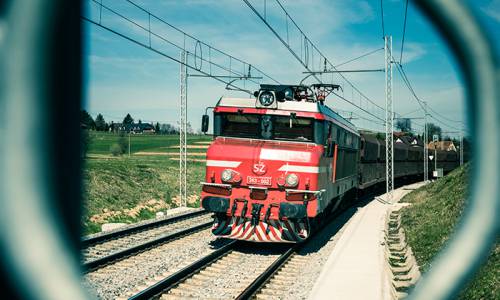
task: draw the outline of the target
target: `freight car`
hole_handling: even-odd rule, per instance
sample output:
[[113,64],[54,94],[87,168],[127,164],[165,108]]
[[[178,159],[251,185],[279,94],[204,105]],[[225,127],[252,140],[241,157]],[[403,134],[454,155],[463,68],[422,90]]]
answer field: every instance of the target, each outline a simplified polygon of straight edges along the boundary
[[[385,180],[385,141],[370,133],[358,131],[354,125],[325,105],[325,98],[340,86],[334,85],[317,84],[312,86],[294,85],[261,85],[261,89],[254,94],[255,98],[221,98],[214,109],[213,135],[214,139],[207,151],[206,174],[202,184],[201,206],[215,215],[212,231],[215,235],[228,238],[260,242],[300,242],[305,240],[326,215],[331,214],[342,202],[354,199],[357,192],[371,187]],[[422,147],[395,142],[395,178],[423,174],[423,154]],[[204,115],[202,121],[202,132],[208,132],[209,115]],[[451,156],[450,161],[444,160],[446,167],[452,168]]]

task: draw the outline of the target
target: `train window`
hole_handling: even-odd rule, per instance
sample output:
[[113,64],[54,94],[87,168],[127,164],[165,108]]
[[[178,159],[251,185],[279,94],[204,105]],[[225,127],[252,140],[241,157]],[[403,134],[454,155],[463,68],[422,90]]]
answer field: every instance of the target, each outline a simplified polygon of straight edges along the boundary
[[313,123],[314,119],[306,118],[294,118],[292,119],[288,116],[274,116],[274,139],[286,140],[309,141],[313,141],[313,127]]
[[221,114],[221,120],[220,125],[221,127],[219,131],[221,135],[226,136],[238,137],[255,138],[259,138],[260,134],[259,117],[258,115],[232,114]]
[[261,119],[261,134],[264,139],[271,139],[272,135],[273,128],[273,124],[271,118],[272,117],[268,115],[264,115]]
[[327,146],[332,139],[333,126],[331,122],[325,121],[327,122],[325,122],[327,126],[325,126],[326,131],[325,129],[324,145]]
[[280,116],[249,114],[218,114],[214,123],[214,133],[222,136],[261,139],[298,141],[307,142],[314,142],[314,129],[323,130],[321,126],[314,126],[314,119],[308,118],[292,118],[289,116]]

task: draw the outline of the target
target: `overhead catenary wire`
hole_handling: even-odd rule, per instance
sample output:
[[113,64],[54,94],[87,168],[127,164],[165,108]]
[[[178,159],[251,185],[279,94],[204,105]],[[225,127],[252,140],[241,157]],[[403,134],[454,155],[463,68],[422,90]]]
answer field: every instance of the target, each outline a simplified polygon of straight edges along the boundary
[[[301,45],[301,49],[300,53],[296,52],[289,43],[290,36],[282,37],[276,28],[273,27],[268,21],[265,16],[260,13],[248,0],[243,0],[247,5],[271,31],[289,51],[302,66],[309,72],[314,73],[314,72],[311,68],[310,58],[314,59],[314,51],[316,54],[317,62],[326,70],[328,69],[338,71],[336,68],[303,31],[287,11],[279,0],[275,0],[279,7],[283,12],[287,21],[286,24],[292,24],[300,34]],[[346,83],[364,99],[364,101],[368,102],[376,108],[380,110],[380,115],[384,115],[385,109],[376,103],[362,92],[349,80],[341,73],[338,73],[341,79]],[[383,118],[341,95],[339,93],[333,92],[334,95],[369,115],[381,121],[385,121]],[[322,83],[323,81],[315,74],[311,74],[318,82]],[[313,61],[312,66],[316,63]],[[287,27],[287,33],[289,32]]]
[[382,35],[382,39],[386,38],[385,37],[385,31],[384,18],[383,1],[384,0],[380,0],[381,14],[381,19]]
[[[393,61],[395,62],[398,71],[404,83],[410,92],[423,110],[426,111],[428,116],[445,126],[458,130],[463,130],[445,123],[441,120],[437,118],[433,115],[428,112],[431,111],[435,114],[444,119],[450,122],[459,123],[463,124],[463,122],[461,121],[451,119],[439,113],[430,107],[428,106],[424,109],[423,101],[417,96],[405,71],[403,67],[402,60],[404,51],[404,47],[406,31],[408,11],[408,0],[405,0],[405,9],[402,36],[400,55],[399,64],[393,57]],[[383,5],[381,0],[382,18],[383,20]]]
[[428,109],[440,117],[448,121],[458,123],[462,123],[463,125],[463,121],[458,120],[454,120],[449,118],[429,107]]
[[408,0],[406,0],[405,11],[404,19],[403,30],[402,40],[401,44],[400,59],[399,63],[402,64],[403,51],[404,49],[405,35],[407,22],[408,4]]
[[364,54],[359,56],[336,65],[335,66],[336,68],[352,62],[368,56],[373,54],[379,51],[384,50],[384,48],[382,47],[374,50],[372,50]]
[[401,77],[403,82],[413,96],[413,97],[424,111],[427,111],[427,115],[439,123],[446,127],[448,127],[457,130],[461,130],[461,129],[451,125],[445,123],[441,120],[437,118],[433,115],[428,112],[428,110],[433,110],[431,111],[436,112],[429,107],[428,105],[426,109],[424,104],[422,100],[418,97],[411,84],[401,64],[396,64],[398,72],[399,73]]
[[[124,0],[147,14],[150,21],[152,18],[165,25],[184,36],[184,39],[189,38],[198,45],[207,47],[213,57],[216,52],[229,60],[229,66],[225,66],[211,59],[211,56],[207,59],[194,51],[190,52],[185,49],[185,43],[182,45],[174,42],[163,35],[155,32],[151,30],[151,22],[149,21],[149,28],[135,20],[102,3],[95,0],[87,0],[91,3],[94,3],[100,11],[104,9],[148,34],[150,43],[140,40],[135,36],[120,32],[119,29],[113,28],[109,25],[104,25],[101,12],[96,20],[89,16],[82,15],[81,18],[86,21],[117,35],[147,49],[187,67],[189,69],[221,82],[234,89],[251,94],[251,92],[246,90],[230,81],[219,78],[212,72],[212,66],[237,77],[246,78],[256,84],[260,83],[247,76],[246,70],[250,69],[276,83],[280,83],[278,81],[260,70],[249,63],[228,54],[206,43],[199,40],[157,16],[130,0]],[[191,62],[184,63],[178,58],[162,49],[155,48],[151,43],[151,37],[154,37],[163,42],[177,51],[186,51],[187,54],[192,56],[195,63]],[[245,70],[237,70],[231,67],[231,62],[238,62],[243,66]],[[201,66],[202,61],[206,63],[210,66],[210,70],[204,70]],[[200,61],[200,65],[196,66],[196,60]]]
[[416,109],[406,113],[401,114],[398,116],[402,117],[413,114],[413,113],[418,112],[422,110],[421,108],[418,108]]

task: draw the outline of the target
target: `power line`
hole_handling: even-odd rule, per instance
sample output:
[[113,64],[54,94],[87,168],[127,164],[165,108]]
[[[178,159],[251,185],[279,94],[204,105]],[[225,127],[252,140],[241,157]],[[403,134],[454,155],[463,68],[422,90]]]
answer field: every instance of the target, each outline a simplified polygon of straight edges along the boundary
[[454,120],[447,117],[446,117],[440,113],[439,113],[433,109],[431,108],[428,109],[430,110],[435,113],[435,114],[448,121],[452,122],[459,123],[463,124],[463,122],[458,120]]
[[381,13],[381,17],[382,33],[382,38],[386,37],[385,36],[385,33],[384,18],[383,1],[384,0],[380,0]]
[[[287,11],[279,0],[275,0],[275,1],[284,14],[286,27],[285,34],[282,36],[275,27],[268,22],[266,18],[267,6],[267,1],[264,2],[264,14],[260,13],[248,0],[243,0],[247,5],[261,20],[289,51],[304,68],[311,73],[315,73],[311,68],[319,68],[325,71],[332,70],[338,71],[334,65],[328,60],[297,24]],[[363,93],[341,73],[337,75],[355,91],[367,102],[371,103],[375,107],[380,110],[381,115],[385,110],[384,108],[377,104]],[[350,104],[379,120],[384,121],[379,116],[369,111],[357,104],[352,101],[347,99],[339,94],[334,92],[333,94]],[[296,39],[290,38],[289,24],[291,24],[299,35]],[[317,81],[322,83],[324,81],[316,74],[311,74]],[[294,45],[289,41],[300,41],[300,45]],[[333,80],[333,73],[332,75],[332,82]]]
[[[401,64],[395,64],[397,65],[397,69],[404,83],[409,90],[411,92],[415,99],[424,111],[428,111],[427,110],[424,106],[423,101],[418,97],[411,84]],[[445,126],[457,130],[461,130],[461,129],[445,123],[433,115],[429,113],[427,113],[431,118]],[[428,107],[427,108],[435,113],[436,112]]]
[[[229,74],[239,78],[246,79],[256,84],[259,84],[250,73],[252,72],[275,82],[279,82],[249,63],[228,54],[198,39],[178,28],[133,2],[129,0],[124,0],[144,13],[148,19],[142,20],[137,17],[133,18],[125,15],[110,7],[95,0],[88,0],[89,4],[93,4],[99,13],[95,16],[92,16],[89,9],[88,16],[81,16],[82,19],[156,53],[164,57],[184,65],[190,69],[225,84],[228,87],[251,94],[251,92],[231,81],[216,77],[219,75]],[[164,32],[169,29],[172,40],[164,35],[152,30],[152,24],[161,25]],[[184,64],[177,56],[180,51],[186,51],[188,58]],[[127,31],[127,33],[123,33],[123,28],[129,28],[123,26],[124,22],[131,25],[134,29]],[[145,33],[144,35],[132,34],[135,28]],[[103,10],[110,12],[105,19],[102,13]],[[115,16],[119,18],[117,22],[110,17]],[[163,43],[159,47],[155,45],[155,42]],[[177,37],[176,42],[172,39]],[[191,46],[191,50],[186,49]],[[216,73],[221,71],[223,74]],[[169,53],[175,50],[175,53]]]
[[402,64],[402,59],[404,46],[405,36],[407,20],[408,4],[408,0],[406,0],[405,10],[404,21],[403,31],[401,47],[400,56],[400,64]]
[[354,61],[365,57],[373,54],[379,51],[384,50],[384,49],[385,48],[381,47],[364,54],[357,57],[344,62],[339,64],[335,65],[336,68]]
[[405,115],[410,115],[421,110],[421,108],[418,108],[414,110],[406,113],[401,114],[400,117],[407,116]]

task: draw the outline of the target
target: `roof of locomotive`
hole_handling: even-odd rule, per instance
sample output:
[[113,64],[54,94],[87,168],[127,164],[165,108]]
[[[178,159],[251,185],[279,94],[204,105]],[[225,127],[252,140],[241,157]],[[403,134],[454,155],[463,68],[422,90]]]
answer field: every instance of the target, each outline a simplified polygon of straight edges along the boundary
[[[266,108],[269,110],[277,110],[294,111],[309,112],[318,113],[326,115],[352,130],[353,131],[357,132],[357,129],[354,124],[345,119],[329,107],[319,102],[299,101],[285,101],[281,102],[277,101],[277,108]],[[253,108],[262,108],[257,106],[257,100],[254,98],[244,98],[222,97],[218,102],[216,106],[219,107],[230,107]]]

